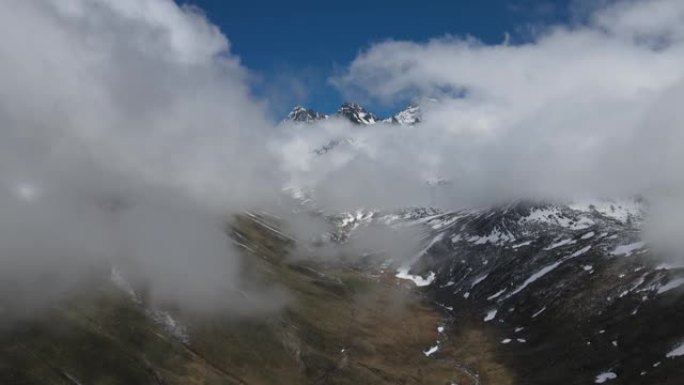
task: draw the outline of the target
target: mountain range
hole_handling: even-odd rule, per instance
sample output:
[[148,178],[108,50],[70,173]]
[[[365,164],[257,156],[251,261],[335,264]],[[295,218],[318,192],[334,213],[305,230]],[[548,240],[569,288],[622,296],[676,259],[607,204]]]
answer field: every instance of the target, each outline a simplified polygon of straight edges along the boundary
[[[667,263],[641,239],[642,224],[647,211],[647,204],[638,198],[619,201],[601,200],[576,203],[517,202],[498,207],[442,213],[428,210],[410,210],[400,214],[350,214],[343,218],[344,226],[351,231],[363,231],[364,223],[414,223],[427,228],[424,250],[410,262],[397,270],[396,277],[410,281],[438,308],[448,315],[447,329],[456,332],[465,325],[487,325],[499,343],[497,350],[500,356],[515,373],[515,384],[580,384],[609,382],[623,384],[679,384],[684,378],[684,336],[681,326],[684,321],[684,264]],[[445,359],[451,355],[452,335],[438,337],[426,354],[437,359]]]
[[325,114],[300,106],[296,106],[287,116],[286,121],[310,123],[335,117],[346,119],[355,124],[364,125],[370,125],[382,123],[409,125],[420,123],[422,118],[422,111],[418,105],[412,104],[390,117],[384,118],[380,118],[363,107],[358,104],[344,102],[335,113],[331,115]]
[[[459,328],[465,323],[483,323],[489,325],[499,337],[499,352],[516,372],[516,384],[580,384],[609,382],[631,384],[684,384],[684,330],[680,326],[684,321],[684,262],[673,262],[649,247],[642,237],[643,224],[648,215],[649,204],[641,198],[625,199],[598,199],[587,202],[512,202],[506,205],[451,212],[442,212],[428,208],[389,213],[362,211],[334,216],[341,231],[333,238],[343,242],[372,223],[413,224],[426,227],[425,249],[408,264],[398,268],[395,277],[410,281]],[[344,105],[336,115],[358,124],[418,124],[422,118],[419,106],[411,106],[388,119],[379,119],[358,105]],[[441,336],[428,351],[430,357],[449,357],[448,336]],[[338,146],[338,140],[316,153],[323,154]]]
[[[246,212],[226,219],[225,235],[242,254],[241,275],[251,282],[275,284],[288,293],[289,301],[276,312],[244,318],[223,314],[200,315],[184,312],[170,304],[153,304],[146,300],[145,288],[131,283],[115,266],[100,266],[87,291],[59,303],[29,321],[10,326],[0,321],[0,384],[378,384],[541,385],[610,384],[681,385],[684,378],[684,264],[669,260],[644,240],[643,231],[650,205],[643,198],[605,199],[577,202],[516,201],[489,207],[444,211],[428,207],[410,208],[389,212],[362,210],[330,214],[319,211],[311,200],[296,196],[300,211],[322,219],[332,227],[321,240],[299,239],[289,232],[288,222],[265,213]],[[377,250],[331,259],[301,257],[302,250],[321,255],[330,247],[344,246],[379,224],[394,229],[413,228],[422,234],[421,251],[406,260],[397,260],[389,251]],[[420,106],[411,106],[383,120],[357,104],[345,103],[331,116],[297,106],[286,119],[302,124],[338,117],[360,125],[395,124],[410,125],[422,122]]]

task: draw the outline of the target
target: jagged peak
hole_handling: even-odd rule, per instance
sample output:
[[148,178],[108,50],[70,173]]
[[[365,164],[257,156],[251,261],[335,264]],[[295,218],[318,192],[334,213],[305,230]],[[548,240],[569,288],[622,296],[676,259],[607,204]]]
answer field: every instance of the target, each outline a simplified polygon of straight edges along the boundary
[[358,124],[373,124],[379,121],[378,117],[373,114],[369,112],[363,107],[358,104],[346,102],[341,105],[336,114],[347,118],[353,123]]
[[[413,125],[422,122],[422,110],[418,104],[412,103],[396,114],[384,119],[379,118],[378,116],[370,112],[358,103],[349,102],[345,102],[340,105],[334,116],[342,117],[350,121],[355,124],[368,125],[379,123],[406,125]],[[287,120],[297,122],[312,122],[329,118],[330,116],[305,107],[300,105],[296,105],[287,116]]]
[[298,122],[311,122],[320,120],[328,118],[328,116],[324,114],[318,112],[311,109],[306,108],[300,105],[296,105],[287,116],[287,120]]
[[414,103],[410,103],[406,108],[391,117],[391,123],[403,125],[411,125],[419,123],[422,121],[422,111],[419,105]]

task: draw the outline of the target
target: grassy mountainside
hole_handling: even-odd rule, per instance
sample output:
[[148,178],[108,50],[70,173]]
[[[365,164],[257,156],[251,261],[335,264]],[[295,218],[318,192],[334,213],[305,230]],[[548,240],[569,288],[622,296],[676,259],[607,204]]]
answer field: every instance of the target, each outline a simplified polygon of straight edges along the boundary
[[[177,338],[151,316],[149,310],[111,283],[106,273],[89,290],[42,313],[33,319],[3,327],[0,337],[0,384],[377,384],[467,384],[490,383],[504,385],[512,383],[511,376],[496,356],[497,336],[479,326],[459,326],[458,333],[451,331],[444,315],[409,288],[390,276],[372,275],[360,268],[310,262],[294,262],[285,256],[292,248],[292,242],[263,224],[268,219],[245,215],[235,219],[227,231],[243,245],[245,254],[244,275],[253,281],[282,286],[291,298],[281,310],[263,316],[247,318],[218,314],[203,316],[173,313],[186,329],[189,339]],[[440,351],[429,358],[422,354],[439,339]],[[439,325],[446,327],[441,334],[437,330]]]

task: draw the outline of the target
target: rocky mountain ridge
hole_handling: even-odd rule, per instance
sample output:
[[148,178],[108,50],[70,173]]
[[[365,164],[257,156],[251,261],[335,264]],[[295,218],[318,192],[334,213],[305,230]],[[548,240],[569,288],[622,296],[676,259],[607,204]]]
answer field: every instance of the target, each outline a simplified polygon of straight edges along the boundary
[[422,118],[422,111],[418,105],[412,104],[392,116],[382,119],[376,115],[368,111],[360,104],[344,102],[333,115],[324,114],[301,106],[295,106],[292,111],[288,113],[285,121],[289,121],[303,123],[310,123],[335,117],[346,119],[355,124],[362,125],[370,125],[382,123],[388,124],[411,125],[420,123]]
[[[356,232],[364,232],[367,225],[381,223],[393,226],[421,226],[425,234],[424,249],[408,263],[393,267],[395,278],[407,280],[448,315],[456,327],[472,323],[489,325],[500,333],[500,353],[517,375],[519,384],[576,384],[599,383],[634,384],[684,384],[684,264],[679,256],[662,255],[643,239],[643,222],[648,213],[648,203],[640,198],[615,200],[601,199],[584,202],[517,202],[491,207],[444,212],[428,208],[410,209],[389,213],[362,210],[329,216],[338,229],[331,239],[336,242],[346,242]],[[392,118],[408,124],[420,123],[410,108]],[[352,139],[331,141],[315,154],[322,155]],[[443,357],[439,341],[428,350],[431,357]],[[307,194],[304,205],[315,205]]]

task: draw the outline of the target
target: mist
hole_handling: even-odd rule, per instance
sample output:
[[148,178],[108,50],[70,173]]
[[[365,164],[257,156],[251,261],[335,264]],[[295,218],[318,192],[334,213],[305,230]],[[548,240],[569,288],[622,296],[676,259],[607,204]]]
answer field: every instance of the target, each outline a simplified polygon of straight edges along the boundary
[[9,313],[28,314],[53,303],[79,288],[104,269],[115,268],[135,287],[142,289],[150,303],[172,303],[187,310],[240,312],[276,308],[283,296],[273,295],[267,287],[249,291],[240,279],[240,257],[223,230],[233,214],[273,201],[280,188],[277,176],[270,172],[273,161],[261,140],[272,128],[260,103],[249,95],[248,72],[230,52],[229,40],[196,9],[161,0],[70,1],[2,0],[0,19],[0,161],[0,273],[2,308]]
[[[318,157],[311,164],[301,162],[299,157],[288,154],[282,164],[301,180],[307,180],[314,200],[339,205],[341,210],[356,207],[387,209],[424,203],[447,210],[500,203],[520,199],[563,201],[602,197],[613,198],[641,196],[660,208],[649,215],[649,233],[671,234],[669,241],[679,241],[683,228],[667,217],[681,212],[684,181],[684,118],[679,104],[684,97],[684,3],[674,0],[620,1],[597,7],[573,24],[541,27],[530,40],[512,43],[507,36],[498,44],[487,44],[470,37],[444,36],[421,42],[391,40],[373,44],[358,55],[343,73],[330,79],[351,99],[395,103],[413,100],[423,109],[423,123],[403,128],[389,125],[348,131],[348,144],[333,158]],[[342,122],[326,122],[307,128],[320,146],[321,129],[337,139],[343,130],[329,127]],[[298,133],[292,143],[303,143],[302,134]]]
[[[357,147],[375,162],[402,172],[405,179],[426,180],[428,176],[450,180],[453,192],[446,203],[504,200],[514,198],[598,196],[628,196],[666,190],[683,183],[681,170],[684,133],[681,110],[678,105],[684,93],[684,32],[681,21],[684,16],[684,6],[680,1],[660,0],[640,2],[620,2],[595,11],[584,23],[568,26],[551,26],[536,35],[532,41],[515,44],[503,39],[500,44],[488,45],[473,38],[443,37],[424,42],[388,41],[372,45],[352,62],[345,73],[332,80],[350,95],[391,102],[415,98],[424,110],[422,124],[414,128],[385,127],[363,135],[364,145]],[[389,178],[386,193],[395,196],[403,191]]]
[[[191,310],[217,309],[233,313],[256,312],[278,307],[286,296],[274,288],[254,288],[240,278],[241,258],[224,232],[225,221],[245,210],[273,210],[300,239],[310,239],[330,230],[319,218],[302,215],[283,194],[303,191],[316,209],[328,213],[362,209],[387,211],[412,207],[463,208],[519,199],[572,199],[643,195],[658,207],[649,226],[663,244],[680,238],[682,223],[663,220],[675,210],[681,213],[684,182],[684,121],[679,103],[684,99],[684,3],[675,0],[621,1],[596,9],[577,24],[544,28],[527,42],[487,44],[470,37],[441,36],[425,42],[383,41],[366,48],[332,82],[350,97],[389,103],[417,101],[423,110],[423,123],[415,126],[378,125],[360,128],[338,118],[307,125],[274,122],[268,117],[266,103],[250,94],[253,75],[231,51],[230,40],[197,9],[166,0],[0,0],[0,183],[0,298],[6,311],[32,312],[68,294],[104,267],[116,267],[131,283],[144,288],[153,302],[172,302]],[[331,257],[382,252],[407,262],[419,251],[423,234],[419,230],[373,227],[357,233],[345,247],[315,253]],[[331,142],[335,149],[320,154]]]

